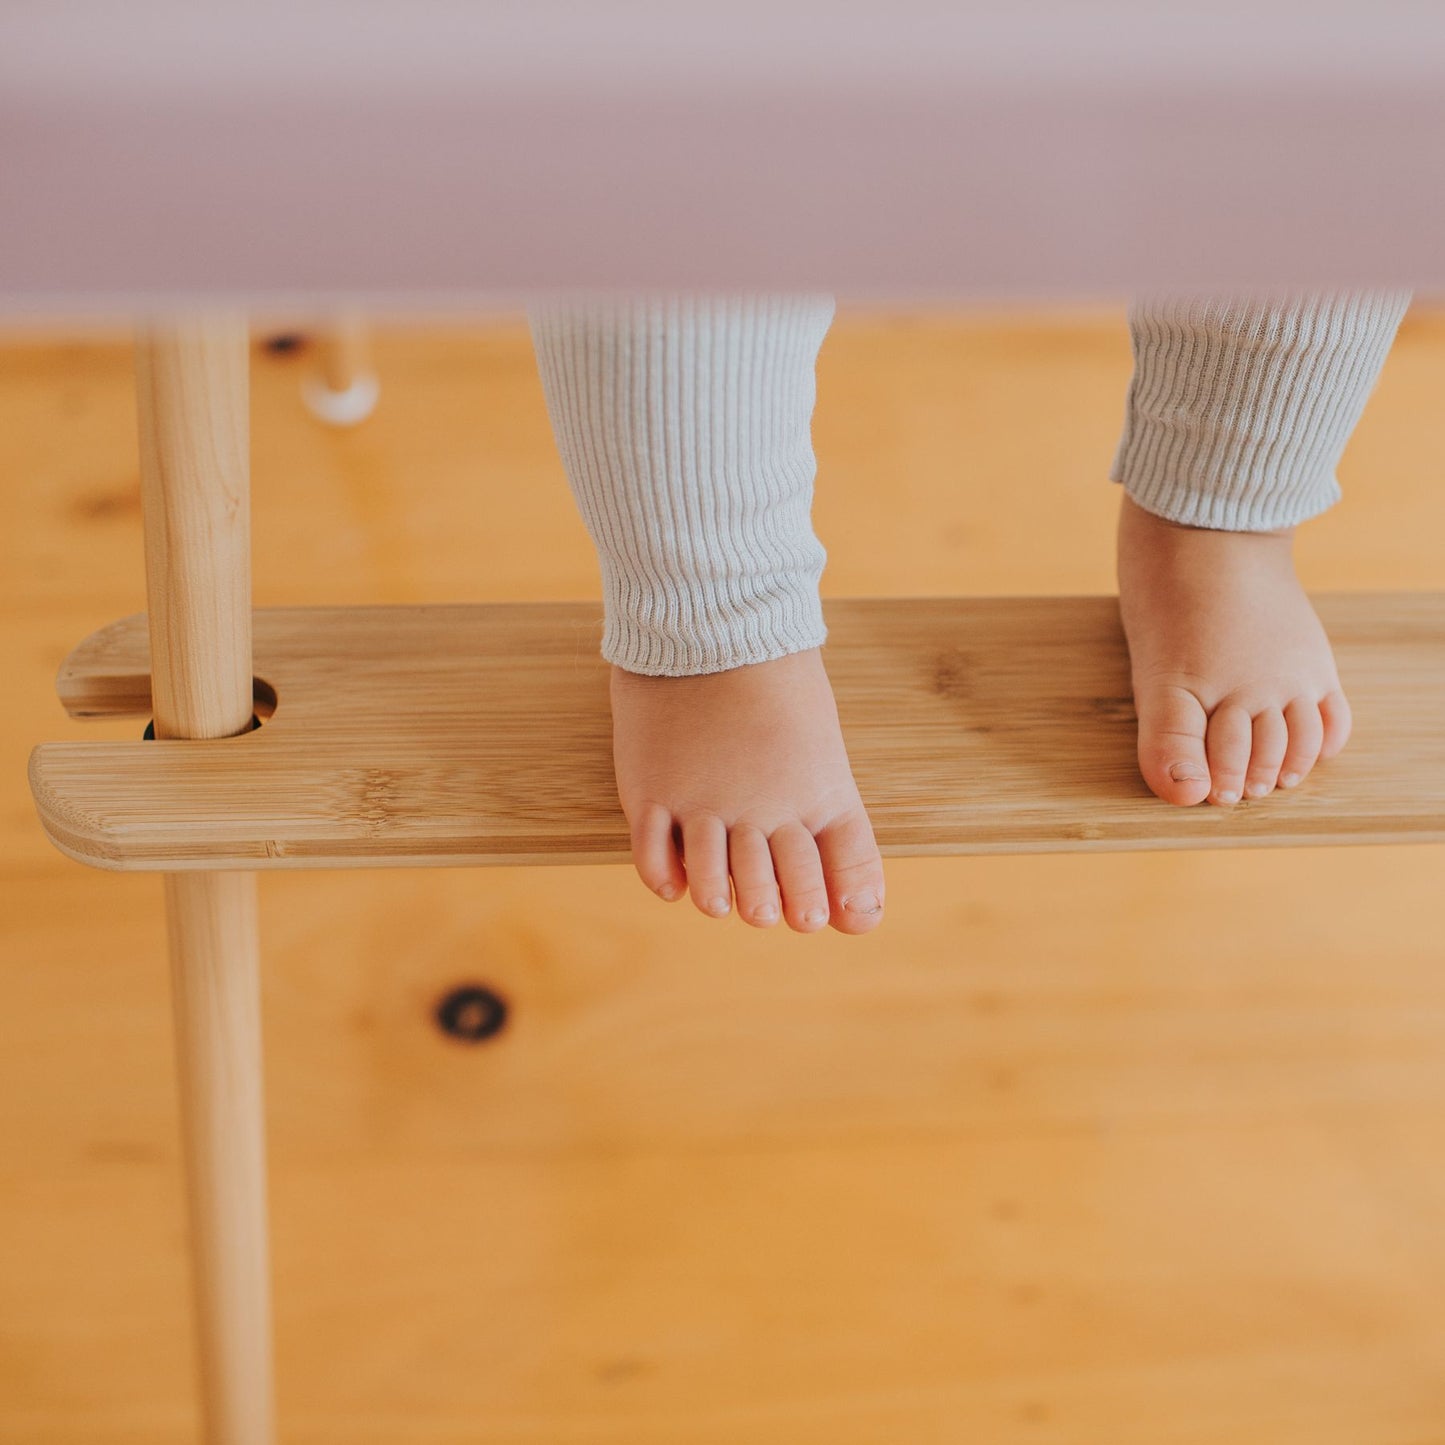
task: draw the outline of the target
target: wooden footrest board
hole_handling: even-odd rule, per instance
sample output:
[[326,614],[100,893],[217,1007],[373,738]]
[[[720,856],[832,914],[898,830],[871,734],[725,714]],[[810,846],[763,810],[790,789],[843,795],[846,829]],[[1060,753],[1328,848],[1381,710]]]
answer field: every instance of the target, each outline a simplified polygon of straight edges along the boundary
[[[257,609],[254,618],[254,675],[276,695],[275,712],[251,733],[210,741],[86,741],[46,742],[33,750],[28,773],[40,817],[55,846],[79,861],[114,870],[180,871],[304,867],[533,865],[628,862],[631,852],[611,768],[608,666],[598,654],[602,623],[596,602]],[[1445,841],[1445,594],[1317,594],[1356,720],[1345,753],[1319,766],[1299,788],[1235,806],[1178,808],[1154,798],[1138,774],[1127,656],[1115,597],[829,599],[826,660],[857,781],[884,855]],[[57,679],[61,699],[72,717],[149,715],[149,631],[141,613],[94,633],[69,656]]]

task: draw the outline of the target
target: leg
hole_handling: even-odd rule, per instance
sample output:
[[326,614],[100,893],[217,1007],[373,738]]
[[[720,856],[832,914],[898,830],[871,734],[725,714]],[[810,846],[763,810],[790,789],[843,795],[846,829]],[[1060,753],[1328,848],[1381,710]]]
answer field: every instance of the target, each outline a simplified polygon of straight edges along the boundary
[[[269,1269],[260,1040],[256,879],[253,873],[184,872],[165,876],[184,1151],[186,1162],[205,1439],[211,1445],[270,1445],[274,1438]],[[137,375],[155,738],[227,738],[250,728],[253,707],[249,498],[247,334],[243,319],[218,317],[177,323],[137,337]]]
[[367,326],[364,318],[355,312],[345,311],[334,314],[318,333],[318,371],[309,374],[303,384],[303,397],[310,410],[320,419],[336,426],[351,426],[365,420],[374,410],[379,393],[378,379],[370,364]]
[[740,914],[762,927],[781,915],[798,931],[866,932],[881,917],[882,864],[852,776],[820,650],[826,635],[817,585],[827,556],[811,528],[813,366],[833,311],[830,297],[659,297],[535,304],[530,313],[548,406],[571,486],[600,557],[604,595],[603,655],[613,664],[611,693],[619,796],[632,828],[635,861],[645,884],[667,899],[687,890],[704,913],[725,916],[735,886]]
[[1130,650],[1142,776],[1157,795],[1176,804],[1233,803],[1299,783],[1317,760],[1337,754],[1349,735],[1350,717],[1327,638],[1293,570],[1292,543],[1295,524],[1324,510],[1340,497],[1334,469],[1380,371],[1409,294],[1346,292],[1269,298],[1163,298],[1136,302],[1129,313],[1136,361],[1123,436],[1111,476],[1124,487],[1119,526],[1120,607]]

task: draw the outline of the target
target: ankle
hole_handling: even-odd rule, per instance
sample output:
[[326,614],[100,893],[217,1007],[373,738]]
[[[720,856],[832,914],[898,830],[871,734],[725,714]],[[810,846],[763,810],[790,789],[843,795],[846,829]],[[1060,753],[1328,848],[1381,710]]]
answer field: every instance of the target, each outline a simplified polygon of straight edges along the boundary
[[1140,542],[1157,550],[1171,551],[1180,549],[1191,552],[1224,548],[1236,551],[1243,547],[1256,548],[1261,551],[1287,555],[1292,551],[1297,524],[1266,530],[1236,530],[1206,527],[1181,522],[1152,513],[1141,507],[1126,495],[1118,526],[1121,543]]

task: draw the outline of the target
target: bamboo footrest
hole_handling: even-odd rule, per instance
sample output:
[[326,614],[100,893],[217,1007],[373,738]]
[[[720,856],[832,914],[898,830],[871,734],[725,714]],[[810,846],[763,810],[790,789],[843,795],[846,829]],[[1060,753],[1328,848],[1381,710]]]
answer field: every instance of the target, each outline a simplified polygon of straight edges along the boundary
[[[256,609],[253,632],[260,728],[218,741],[51,742],[34,748],[28,770],[40,817],[55,846],[76,860],[109,869],[167,871],[325,867],[625,863],[631,856],[611,766],[607,664],[599,657],[600,619],[596,603],[548,603]],[[1127,656],[1114,597],[829,599],[826,657],[855,774],[883,853],[893,855],[1445,841],[1445,594],[1318,594],[1315,598],[1356,716],[1352,743],[1295,790],[1228,808],[1171,806],[1151,796],[1138,774]],[[71,717],[146,716],[151,705],[146,615],[137,613],[90,636],[69,655],[57,679],[61,699]]]

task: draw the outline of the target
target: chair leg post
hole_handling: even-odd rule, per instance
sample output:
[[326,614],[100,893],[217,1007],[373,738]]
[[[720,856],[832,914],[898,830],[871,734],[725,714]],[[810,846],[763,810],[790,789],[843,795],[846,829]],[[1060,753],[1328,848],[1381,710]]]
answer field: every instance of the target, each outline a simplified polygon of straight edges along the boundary
[[370,332],[365,318],[359,312],[349,310],[333,313],[318,333],[317,366],[303,382],[303,397],[311,413],[333,426],[354,426],[371,415],[379,395],[379,381],[370,361]]
[[[166,874],[165,894],[187,1186],[204,1435],[207,1445],[274,1445],[275,1431],[259,982],[258,893],[254,872],[194,872]],[[153,712],[156,739],[229,737],[249,729],[253,710],[249,494],[248,335],[242,316],[205,316],[145,328],[137,337],[136,360]]]

